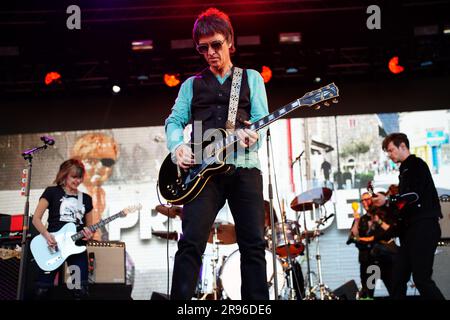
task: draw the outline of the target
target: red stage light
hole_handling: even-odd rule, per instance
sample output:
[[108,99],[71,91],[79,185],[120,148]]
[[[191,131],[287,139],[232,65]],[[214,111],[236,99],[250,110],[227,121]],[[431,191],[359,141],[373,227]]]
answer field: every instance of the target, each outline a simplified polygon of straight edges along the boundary
[[180,75],[178,74],[166,74],[168,73],[164,74],[164,82],[167,86],[172,87],[173,87],[177,86],[180,82]]
[[388,66],[391,73],[392,72],[394,74],[398,74],[404,71],[404,67],[400,65],[399,64],[399,60],[398,56],[394,56],[394,57],[390,59]]
[[272,71],[269,67],[265,66],[262,66],[261,76],[263,77],[264,83],[268,83],[272,77]]
[[46,74],[45,79],[45,84],[48,85],[49,85],[55,82],[60,83],[61,81],[61,75],[57,72],[50,72]]

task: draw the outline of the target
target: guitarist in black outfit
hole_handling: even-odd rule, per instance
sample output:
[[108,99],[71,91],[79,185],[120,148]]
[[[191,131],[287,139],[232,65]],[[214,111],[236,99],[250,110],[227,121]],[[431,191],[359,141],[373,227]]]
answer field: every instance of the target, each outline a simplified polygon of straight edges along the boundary
[[[399,196],[413,192],[418,194],[418,201],[406,204],[400,212],[402,219],[399,229],[400,247],[396,263],[394,263],[392,295],[394,299],[405,299],[407,290],[407,284],[412,273],[413,281],[423,299],[436,299],[441,300],[445,299],[441,292],[432,279],[434,256],[441,233],[439,220],[442,216],[438,195],[428,166],[423,160],[409,153],[409,141],[406,135],[402,133],[394,133],[389,135],[383,140],[382,147],[387,153],[389,158],[396,163],[400,163],[399,188]],[[395,205],[388,202],[389,198],[379,193],[373,198],[374,206]]]
[[[54,237],[51,233],[59,230],[67,223],[74,223],[77,227],[77,231],[81,231],[85,237],[77,242],[77,245],[86,245],[85,240],[92,239],[93,233],[86,226],[92,225],[92,209],[93,211],[92,198],[87,194],[78,192],[78,187],[83,181],[85,171],[85,167],[81,161],[74,159],[70,159],[65,161],[61,164],[55,180],[56,186],[47,187],[41,196],[33,216],[32,223],[47,241],[48,246],[57,249],[57,244]],[[67,258],[68,266],[75,265],[80,268],[81,287],[73,289],[71,291],[75,299],[88,298],[88,260],[86,251],[81,253],[72,255]],[[61,272],[65,269],[61,267],[48,273],[40,269],[36,285],[35,299],[42,300],[49,298],[49,289],[53,287],[54,281],[58,271]],[[48,208],[48,212],[47,228],[42,222],[42,217]],[[82,194],[82,200],[77,199]]]
[[[204,252],[211,229],[218,212],[227,200],[234,220],[236,236],[241,256],[241,299],[264,300],[269,299],[266,269],[264,229],[264,206],[262,177],[257,156],[259,134],[254,131],[241,127],[250,125],[250,121],[255,121],[268,114],[267,99],[262,78],[256,70],[243,69],[236,122],[236,131],[241,149],[246,151],[235,159],[235,170],[229,173],[212,176],[198,195],[192,200],[184,204],[182,224],[183,234],[178,243],[178,250],[175,257],[171,291],[171,300],[188,300],[193,297],[201,263],[201,257]],[[199,16],[194,25],[193,36],[198,51],[205,59],[209,66],[199,74],[183,82],[171,114],[167,119],[165,128],[169,149],[180,170],[186,170],[194,165],[194,157],[191,148],[182,142],[183,130],[189,122],[193,122],[192,142],[199,142],[196,136],[201,136],[208,130],[226,127],[234,68],[229,55],[235,51],[233,29],[228,16],[217,9],[210,8]],[[200,121],[202,126],[196,126]]]

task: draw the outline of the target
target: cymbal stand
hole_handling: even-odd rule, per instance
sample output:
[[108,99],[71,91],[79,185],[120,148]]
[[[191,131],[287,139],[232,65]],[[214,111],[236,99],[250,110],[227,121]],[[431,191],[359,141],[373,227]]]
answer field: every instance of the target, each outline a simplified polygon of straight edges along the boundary
[[323,282],[321,262],[320,247],[320,233],[319,226],[323,223],[325,219],[320,217],[317,221],[315,232],[317,235],[315,236],[317,245],[316,246],[316,255],[318,275],[318,281],[319,283],[315,286],[313,287],[312,291],[316,291],[318,288],[320,296],[320,300],[337,300],[338,298]]
[[[284,201],[283,199],[282,205],[281,220],[282,224],[282,228],[285,246],[285,248],[287,256],[288,267],[286,271],[286,273],[290,273],[288,275],[289,284],[288,288],[289,291],[288,296],[288,300],[296,300],[296,294],[294,284],[294,276],[295,278],[295,284],[298,288],[299,286],[297,276],[294,272],[293,270],[293,266],[292,259],[290,251],[290,244],[287,239],[286,232],[285,224],[286,222],[286,214],[284,208]],[[299,290],[299,294],[301,295],[301,290]]]
[[217,279],[216,268],[219,258],[219,245],[220,241],[218,240],[217,231],[217,225],[216,223],[214,227],[213,242],[213,258],[211,262],[213,277],[213,292],[214,300],[217,300],[217,292],[218,288],[217,287]]
[[[213,252],[213,257],[211,260],[212,273],[213,289],[213,294],[214,300],[217,300],[217,293],[218,287],[217,289],[216,270],[216,266],[218,262],[219,256],[219,246],[220,240],[218,240],[217,233],[217,225],[215,222],[214,227],[213,240],[212,244]],[[198,300],[205,300],[210,293],[206,292],[205,292],[201,298]],[[207,283],[204,284],[207,285]]]
[[[309,234],[306,223],[306,218],[305,203],[303,206],[303,223],[305,231],[305,248],[307,267],[307,289],[305,295],[304,300],[314,300],[316,299],[316,295],[314,294],[313,285],[311,274],[310,262],[309,247],[310,240],[309,239]],[[313,207],[313,212],[315,211],[315,207],[313,204],[312,209]]]
[[274,299],[279,301],[278,280],[277,264],[276,247],[277,246],[276,241],[275,224],[274,220],[273,199],[272,180],[271,173],[270,150],[270,138],[271,140],[270,128],[268,128],[266,134],[267,150],[268,172],[268,187],[270,210],[270,218],[272,237],[272,249],[273,277]]

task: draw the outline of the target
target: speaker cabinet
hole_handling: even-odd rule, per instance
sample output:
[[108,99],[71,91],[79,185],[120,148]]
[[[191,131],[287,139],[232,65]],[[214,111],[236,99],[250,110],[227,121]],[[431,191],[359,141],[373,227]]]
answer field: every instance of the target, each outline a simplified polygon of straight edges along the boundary
[[153,292],[151,296],[151,300],[170,300],[170,296],[166,294],[157,292]]
[[[87,244],[87,249],[89,272],[89,279],[90,283],[101,284],[126,284],[125,242],[99,241],[89,241]],[[68,270],[66,267],[65,276],[66,283],[70,275]]]
[[110,283],[117,283],[126,284],[125,242],[115,242],[105,241],[101,242],[91,241],[87,243],[87,251],[90,265],[92,263],[91,258],[93,257],[94,261],[93,272],[91,272],[93,283],[105,284]]
[[356,296],[358,291],[358,288],[356,283],[354,280],[350,280],[332,292],[341,300],[356,300]]
[[432,277],[438,287],[441,291],[445,298],[448,300],[450,299],[450,274],[449,270],[450,262],[450,247],[448,243],[444,243],[437,248],[434,261],[433,269],[433,273]]
[[450,198],[441,196],[441,200],[440,202],[443,218],[439,220],[442,234],[440,238],[450,238]]
[[15,300],[16,298],[18,282],[18,278],[20,265],[20,259],[14,257],[4,259],[6,258],[0,258],[0,300]]

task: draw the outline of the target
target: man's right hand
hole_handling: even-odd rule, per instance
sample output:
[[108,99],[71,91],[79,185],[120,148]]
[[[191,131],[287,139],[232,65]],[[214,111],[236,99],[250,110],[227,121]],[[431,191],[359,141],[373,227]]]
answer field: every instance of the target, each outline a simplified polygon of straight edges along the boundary
[[194,165],[194,156],[191,149],[188,145],[184,144],[183,144],[178,147],[177,148],[175,152],[177,163],[178,166],[185,170],[189,168]]
[[386,196],[380,193],[377,193],[372,196],[372,200],[373,204],[375,207],[379,207],[383,206],[386,202]]

